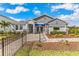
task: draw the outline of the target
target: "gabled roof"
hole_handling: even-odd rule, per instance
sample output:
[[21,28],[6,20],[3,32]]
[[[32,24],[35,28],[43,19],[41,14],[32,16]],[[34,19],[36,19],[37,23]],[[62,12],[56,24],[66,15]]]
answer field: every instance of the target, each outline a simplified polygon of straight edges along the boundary
[[0,21],[2,21],[2,20],[7,22],[11,22],[13,24],[17,24],[18,22],[8,17],[1,15],[0,16]]
[[26,24],[28,22],[24,21],[16,21],[8,17],[1,15],[0,14],[0,18],[4,18],[2,19],[0,19],[0,21],[5,20],[3,21],[10,22],[11,22],[11,23],[16,25],[21,24]]
[[32,20],[36,20],[35,21],[41,18],[46,17],[53,19],[52,20],[47,22],[47,24],[56,20],[59,20],[65,23],[67,24],[65,25],[69,24],[64,21],[60,19],[51,17],[47,15],[43,15],[41,16],[40,16]]
[[55,19],[47,15],[42,15],[38,17],[33,19],[33,20],[37,20],[43,17],[47,17],[53,19]]
[[59,20],[67,24],[65,25],[68,25],[68,23],[60,19],[56,18],[56,19],[49,21],[48,23],[52,22],[56,20]]

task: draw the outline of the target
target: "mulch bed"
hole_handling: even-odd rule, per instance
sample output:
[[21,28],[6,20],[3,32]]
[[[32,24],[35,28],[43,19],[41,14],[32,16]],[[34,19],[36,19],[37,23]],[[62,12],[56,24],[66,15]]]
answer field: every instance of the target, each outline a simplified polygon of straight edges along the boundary
[[[43,50],[59,50],[72,51],[79,51],[79,42],[71,42],[68,44],[63,43],[59,42],[54,42],[42,43],[42,46],[40,47],[35,44],[38,42],[34,42],[34,44],[31,42],[30,45],[32,43],[32,47],[31,45],[32,49]],[[27,48],[29,45],[27,44],[25,44],[24,48]]]
[[54,35],[46,34],[48,38],[79,38],[79,35],[74,35],[76,34],[71,35],[73,34],[69,35]]

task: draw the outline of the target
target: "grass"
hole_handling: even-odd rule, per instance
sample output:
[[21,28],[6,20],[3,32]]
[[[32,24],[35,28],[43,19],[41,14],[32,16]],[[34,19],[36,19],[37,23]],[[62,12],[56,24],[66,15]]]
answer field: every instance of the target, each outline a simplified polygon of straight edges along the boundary
[[[31,50],[29,54],[31,56],[79,56],[79,51],[68,51],[56,50]],[[25,49],[21,49],[23,50],[19,50],[16,54],[16,56],[28,56],[28,52],[27,51],[29,50]]]
[[6,38],[6,36],[0,36],[0,41],[2,38]]
[[10,37],[14,39],[20,38],[21,34],[19,33],[6,33],[8,32],[1,34],[0,32],[0,40],[3,38]]

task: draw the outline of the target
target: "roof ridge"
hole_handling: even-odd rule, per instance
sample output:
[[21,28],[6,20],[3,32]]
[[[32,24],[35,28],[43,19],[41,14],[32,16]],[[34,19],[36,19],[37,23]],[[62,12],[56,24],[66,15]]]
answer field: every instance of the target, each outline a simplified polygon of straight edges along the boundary
[[54,18],[46,14],[39,16],[33,19],[34,20],[35,20],[42,17],[46,16],[52,19],[54,19]]
[[48,22],[49,23],[53,21],[58,20],[62,21],[67,24],[68,24],[68,23],[58,18],[55,18],[55,19]]
[[16,22],[18,21],[12,19],[9,17],[2,15],[0,15],[1,16],[13,21],[17,21]]
[[9,20],[7,21],[14,21],[12,23],[16,24],[14,22],[20,23],[18,21],[14,20],[9,17],[2,15],[0,15],[0,17],[4,17],[5,18]]

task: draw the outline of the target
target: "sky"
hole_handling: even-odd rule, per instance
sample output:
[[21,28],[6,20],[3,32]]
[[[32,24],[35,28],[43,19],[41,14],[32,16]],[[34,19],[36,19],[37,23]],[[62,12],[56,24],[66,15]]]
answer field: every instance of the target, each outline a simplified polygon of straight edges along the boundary
[[77,3],[0,3],[0,15],[2,15],[10,18],[17,21],[26,21],[31,20],[42,15],[46,14],[52,17],[57,18],[58,18],[65,21],[70,25],[74,25],[79,26],[79,4]]

